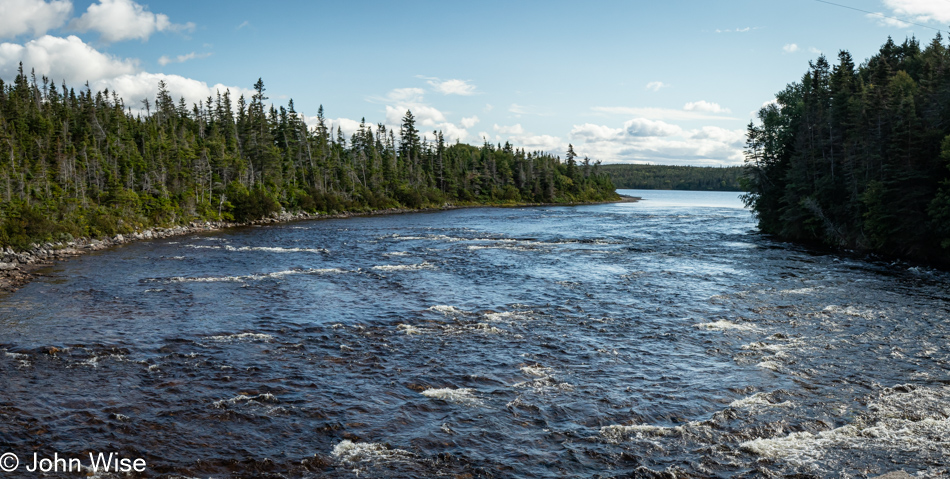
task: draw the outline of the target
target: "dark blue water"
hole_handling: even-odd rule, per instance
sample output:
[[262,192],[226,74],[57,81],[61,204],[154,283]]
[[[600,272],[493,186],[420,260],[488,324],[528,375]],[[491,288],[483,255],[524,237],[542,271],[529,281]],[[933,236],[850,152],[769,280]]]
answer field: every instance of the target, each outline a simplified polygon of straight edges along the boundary
[[734,193],[629,191],[643,202],[576,207],[492,208],[304,222],[131,244],[57,264],[24,289],[0,298],[0,452],[83,457],[90,452],[111,451],[148,460],[147,477],[552,477],[772,477],[789,473],[825,477],[865,477],[897,469],[932,478],[947,473],[950,449],[950,357],[946,273],[809,251],[760,236]]

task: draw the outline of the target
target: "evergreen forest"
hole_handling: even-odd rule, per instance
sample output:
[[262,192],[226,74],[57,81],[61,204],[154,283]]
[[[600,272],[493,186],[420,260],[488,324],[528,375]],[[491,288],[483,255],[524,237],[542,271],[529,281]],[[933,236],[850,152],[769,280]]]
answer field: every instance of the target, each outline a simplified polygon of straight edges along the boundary
[[588,160],[578,161],[571,146],[564,160],[543,152],[527,152],[510,144],[474,146],[457,142],[448,145],[440,131],[421,132],[411,112],[407,111],[398,130],[364,123],[348,139],[338,127],[334,132],[325,120],[321,105],[316,127],[307,127],[291,100],[279,108],[267,102],[263,81],[257,80],[252,96],[233,99],[227,90],[190,106],[182,99],[176,102],[161,82],[156,98],[132,105],[108,90],[74,89],[25,72],[22,64],[13,83],[0,82],[0,245],[23,249],[34,243],[127,233],[155,226],[169,226],[197,220],[250,221],[282,210],[318,213],[364,212],[397,208],[413,209],[451,205],[590,202],[616,199],[610,179]]
[[749,123],[746,142],[745,201],[755,211],[761,231],[792,240],[946,264],[950,258],[950,53],[940,33],[924,47],[913,37],[898,45],[890,37],[877,53],[858,66],[847,51],[839,52],[834,66],[823,56],[812,62],[800,81],[787,85],[758,115],[759,123]]
[[633,189],[691,190],[704,191],[742,191],[739,179],[743,171],[743,167],[704,167],[630,164],[613,164],[601,166],[602,170],[610,177],[616,188]]

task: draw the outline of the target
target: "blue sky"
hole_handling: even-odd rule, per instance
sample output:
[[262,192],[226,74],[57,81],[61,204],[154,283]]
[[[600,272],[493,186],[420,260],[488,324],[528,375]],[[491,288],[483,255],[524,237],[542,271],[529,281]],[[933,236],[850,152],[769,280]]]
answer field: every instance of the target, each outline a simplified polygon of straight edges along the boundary
[[[570,142],[580,154],[608,163],[629,162],[662,164],[741,165],[744,128],[759,108],[788,83],[798,80],[821,51],[833,60],[839,49],[848,49],[859,62],[873,54],[890,34],[897,42],[914,34],[925,43],[950,22],[950,0],[841,0],[834,3],[884,15],[880,16],[812,0],[738,1],[604,1],[474,2],[168,1],[147,3],[130,0],[0,0],[0,77],[9,82],[19,61],[58,82],[117,90],[134,109],[142,98],[154,97],[158,80],[165,79],[176,97],[183,96],[191,103],[229,87],[234,95],[247,91],[260,76],[272,101],[283,105],[291,98],[310,122],[322,103],[328,118],[349,133],[364,116],[368,123],[397,124],[407,108],[413,111],[422,132],[441,130],[450,138],[473,144],[510,141],[516,146],[562,154]],[[888,17],[901,18],[921,25],[905,24]]]

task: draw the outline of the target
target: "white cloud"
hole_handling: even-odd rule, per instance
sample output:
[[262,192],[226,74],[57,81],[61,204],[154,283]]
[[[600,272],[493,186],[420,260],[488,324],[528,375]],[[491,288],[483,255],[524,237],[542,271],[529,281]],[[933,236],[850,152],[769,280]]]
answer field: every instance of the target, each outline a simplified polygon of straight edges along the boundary
[[884,0],[883,2],[887,7],[891,9],[894,15],[912,19],[920,23],[933,22],[944,24],[950,23],[950,2],[943,0]]
[[420,88],[396,88],[387,93],[386,97],[381,99],[377,98],[373,101],[386,103],[386,102],[409,103],[418,103],[423,101],[425,91]]
[[559,137],[551,135],[535,134],[526,131],[521,124],[507,126],[494,124],[493,129],[496,133],[494,137],[486,132],[479,132],[479,138],[485,138],[490,142],[502,144],[509,141],[516,148],[521,148],[528,152],[537,151],[543,151],[552,154],[562,154],[566,150],[567,144]]
[[525,133],[525,132],[521,124],[517,124],[509,126],[501,126],[496,123],[493,127],[494,131],[502,135],[521,135]]
[[591,107],[592,111],[602,114],[640,117],[661,120],[681,121],[686,120],[737,120],[737,118],[719,115],[697,110],[691,111],[675,109],[648,107]]
[[29,32],[34,36],[39,36],[44,34],[49,30],[62,26],[71,14],[73,8],[71,0],[53,0],[49,2],[42,0],[2,0],[0,4],[0,38],[11,38]]
[[34,69],[38,75],[45,75],[55,82],[64,81],[73,85],[83,84],[87,81],[94,82],[99,80],[137,72],[139,68],[135,60],[121,59],[99,52],[75,36],[63,38],[46,35],[37,39],[32,40],[23,45],[12,43],[0,43],[0,76],[11,79],[15,74],[20,61],[24,64],[25,70]]
[[743,33],[751,31],[751,30],[761,28],[759,27],[743,27],[745,28],[725,29],[716,29],[715,32],[718,33],[733,33],[731,32],[739,33]]
[[587,140],[606,140],[619,139],[623,134],[624,128],[611,128],[607,126],[598,125],[589,123],[581,125],[574,125],[570,133],[571,138]]
[[721,107],[719,104],[701,100],[699,101],[686,103],[683,108],[686,111],[704,112],[713,113],[730,113],[730,109]]
[[624,123],[622,128],[588,123],[574,126],[570,135],[576,150],[579,154],[607,162],[642,163],[646,162],[664,164],[724,165],[741,164],[743,160],[742,149],[744,145],[745,130],[733,130],[712,126],[704,126],[698,129],[686,130],[677,125],[646,118],[635,118]]
[[444,113],[438,109],[424,102],[425,89],[417,88],[396,88],[387,93],[385,97],[370,97],[368,101],[385,104],[385,124],[397,132],[407,111],[411,111],[421,136],[426,136],[429,141],[433,139],[433,131],[442,131],[447,141],[464,141],[468,136],[467,128],[478,122],[477,116],[462,119],[462,127],[448,121]]
[[670,86],[660,81],[654,81],[648,83],[645,88],[648,90],[652,90],[652,91],[656,92],[665,87],[666,87]]
[[456,79],[442,80],[435,78],[429,78],[427,83],[437,91],[443,94],[448,95],[454,94],[455,95],[469,96],[477,93],[476,86],[469,83],[465,80]]
[[125,74],[110,78],[103,78],[89,83],[94,91],[108,88],[116,93],[125,100],[126,104],[134,110],[141,109],[141,100],[148,98],[151,103],[158,93],[158,81],[164,80],[170,95],[176,102],[183,97],[189,106],[211,97],[229,90],[232,101],[236,102],[240,95],[244,94],[247,99],[253,94],[253,90],[219,84],[211,86],[204,82],[176,75],[142,72],[134,74]]
[[246,27],[250,26],[250,22],[246,20],[245,20],[234,29],[239,30],[240,30]]
[[527,107],[513,103],[509,107],[508,111],[517,115],[526,114],[528,113]]
[[793,53],[799,51],[799,48],[797,44],[794,43],[790,43],[783,46],[783,50],[787,53]]
[[158,59],[158,63],[162,66],[165,66],[171,63],[182,63],[189,60],[206,58],[212,55],[209,53],[199,54],[193,52],[183,55],[179,55],[175,57],[171,57],[164,55]]
[[355,133],[359,130],[360,125],[360,121],[358,121],[346,118],[337,118],[335,119],[325,119],[325,124],[330,131],[335,135],[337,129],[339,128],[343,133],[347,141]]
[[552,113],[548,110],[541,110],[536,107],[532,106],[521,105],[516,103],[513,103],[509,106],[508,111],[518,117],[522,115],[548,116],[552,116]]
[[912,26],[910,23],[904,22],[894,18],[887,17],[884,13],[877,12],[875,13],[870,13],[865,16],[868,18],[874,20],[878,23],[879,26],[889,27],[904,28],[908,28]]
[[484,108],[485,112],[489,112],[493,110],[494,108],[494,106],[490,104],[486,104]]
[[398,127],[401,123],[406,114],[407,110],[412,112],[417,128],[421,131],[425,131],[424,127],[431,127],[446,122],[446,118],[442,112],[435,108],[427,105],[419,104],[402,104],[394,106],[390,105],[386,105],[386,124]]
[[814,47],[810,47],[808,51],[814,54],[822,54],[822,51],[819,49]]
[[635,118],[624,123],[624,133],[629,136],[638,137],[659,137],[670,136],[679,134],[682,130],[679,126],[670,124],[662,121],[643,118]]
[[746,132],[743,130],[731,130],[714,126],[704,126],[699,129],[690,131],[688,135],[689,139],[702,140],[710,140],[739,148],[743,147],[746,137]]
[[155,31],[192,31],[195,27],[194,23],[178,24],[172,23],[167,15],[151,13],[143,6],[131,0],[100,0],[100,3],[92,3],[81,17],[70,22],[70,27],[82,32],[95,31],[100,32],[100,38],[107,42],[114,42],[133,39],[147,40]]

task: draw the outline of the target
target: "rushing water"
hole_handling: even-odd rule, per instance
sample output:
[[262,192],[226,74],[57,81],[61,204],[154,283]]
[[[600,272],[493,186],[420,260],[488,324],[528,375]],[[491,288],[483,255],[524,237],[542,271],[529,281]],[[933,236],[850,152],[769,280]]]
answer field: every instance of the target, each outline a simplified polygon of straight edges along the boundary
[[[491,208],[294,223],[131,244],[57,264],[21,291],[0,298],[0,452],[12,451],[20,457],[86,457],[89,452],[113,452],[147,461],[146,477],[615,477],[774,477],[789,473],[821,477],[867,477],[898,469],[927,478],[947,473],[950,460],[950,341],[947,273],[808,251],[761,236],[734,193],[638,191],[642,202],[577,207]],[[13,477],[35,477],[21,468]]]

